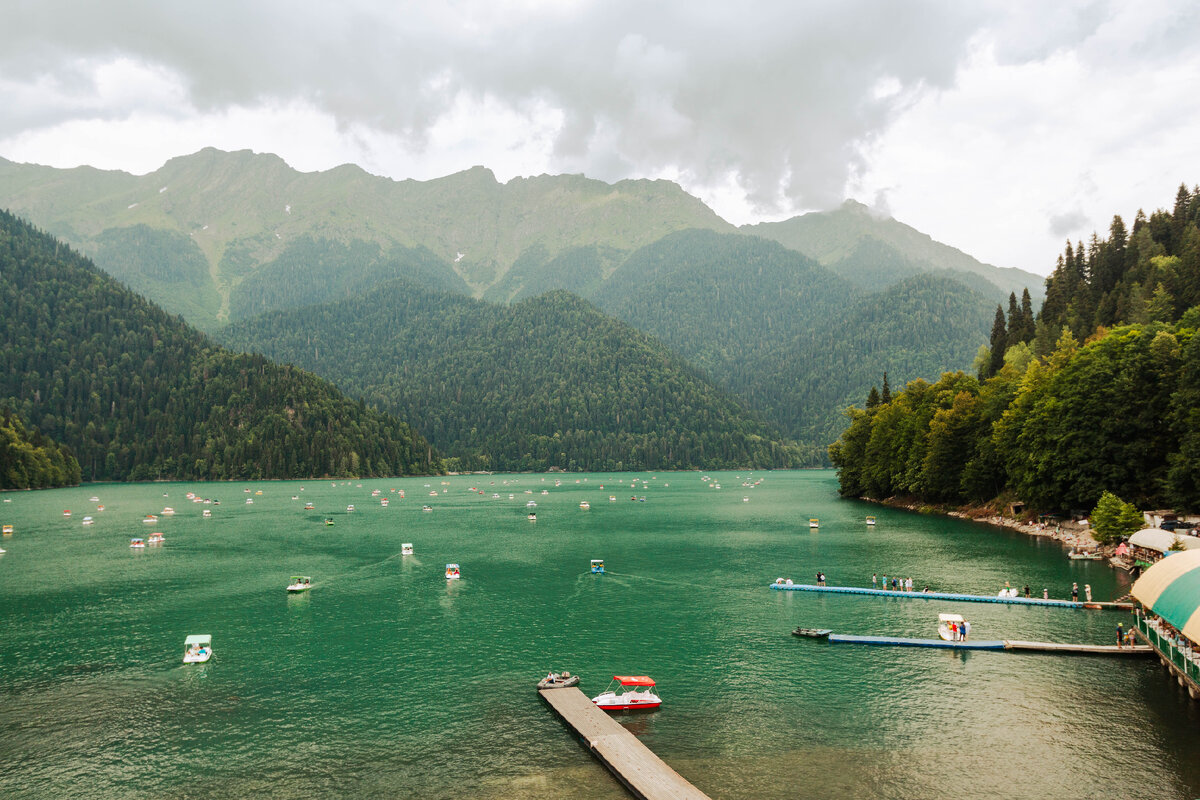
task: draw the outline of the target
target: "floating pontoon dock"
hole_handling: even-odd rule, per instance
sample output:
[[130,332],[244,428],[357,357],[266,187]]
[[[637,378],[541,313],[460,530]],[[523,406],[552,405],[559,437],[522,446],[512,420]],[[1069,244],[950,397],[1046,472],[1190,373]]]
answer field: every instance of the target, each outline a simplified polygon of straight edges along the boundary
[[903,599],[946,600],[1021,605],[1048,606],[1066,608],[1094,608],[1128,610],[1133,608],[1133,604],[1110,602],[1086,602],[1025,597],[979,595],[937,592],[897,591],[854,587],[822,586],[806,584],[785,584],[773,583],[769,587],[774,590],[789,591],[801,591],[842,594],[865,595]]
[[651,751],[631,733],[600,709],[577,687],[539,689],[538,694],[576,733],[592,752],[626,787],[636,797],[645,800],[709,800],[708,796],[687,781]]
[[832,643],[841,643],[886,646],[904,646],[964,650],[998,650],[1074,654],[1115,655],[1121,656],[1154,655],[1153,648],[1143,645],[1119,647],[1115,645],[1070,644],[1013,640],[950,641],[939,639],[920,639],[916,638],[830,634],[827,639]]

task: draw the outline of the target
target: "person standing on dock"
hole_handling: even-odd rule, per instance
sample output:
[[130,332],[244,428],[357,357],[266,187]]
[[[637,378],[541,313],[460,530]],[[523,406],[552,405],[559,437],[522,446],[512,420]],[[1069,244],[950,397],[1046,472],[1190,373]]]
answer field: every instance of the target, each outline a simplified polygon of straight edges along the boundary
[[1030,588],[1028,584],[1026,584],[1023,589],[1024,593],[1024,597],[1028,599],[1031,597],[1031,592]]
[[888,577],[885,573],[883,576],[882,583],[882,587],[885,591],[888,587]]
[[1117,623],[1117,641],[1118,647],[1122,647],[1125,640],[1125,635],[1122,623]]
[[1079,591],[1077,583],[1072,583],[1071,600],[1076,603],[1078,600]]
[[964,620],[961,625],[961,641],[967,641],[969,635],[970,629],[970,624],[968,620]]
[[1085,597],[1087,602],[1092,602],[1092,590],[1090,584],[1085,584]]
[[1048,596],[1048,589],[1044,587],[1043,592],[1043,599],[1049,599]]
[[872,589],[877,589],[877,574],[873,572],[872,579]]

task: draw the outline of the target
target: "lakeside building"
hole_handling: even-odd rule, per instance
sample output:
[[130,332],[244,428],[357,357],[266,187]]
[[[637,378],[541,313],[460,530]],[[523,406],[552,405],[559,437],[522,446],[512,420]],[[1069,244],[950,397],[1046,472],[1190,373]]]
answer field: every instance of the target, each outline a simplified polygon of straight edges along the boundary
[[1169,553],[1179,551],[1200,550],[1200,538],[1177,531],[1157,528],[1145,528],[1131,535],[1128,541],[1130,553],[1134,560],[1135,565],[1145,568],[1155,564]]
[[1153,647],[1162,663],[1193,700],[1200,699],[1200,548],[1180,551],[1171,551],[1147,569],[1133,585],[1132,596],[1143,605],[1135,614],[1135,635]]

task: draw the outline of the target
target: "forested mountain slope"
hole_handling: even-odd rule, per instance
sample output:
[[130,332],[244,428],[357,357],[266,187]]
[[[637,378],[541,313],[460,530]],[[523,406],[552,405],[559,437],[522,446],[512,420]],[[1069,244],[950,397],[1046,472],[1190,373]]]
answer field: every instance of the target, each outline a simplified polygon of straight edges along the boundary
[[[292,260],[299,240],[335,242],[352,250],[373,247],[396,269],[368,270],[347,282],[385,279],[398,275],[419,283],[436,273],[435,288],[463,287],[478,296],[503,283],[498,293],[511,296],[525,289],[525,281],[506,275],[519,259],[529,268],[582,246],[631,251],[672,231],[690,228],[735,229],[670,181],[632,180],[609,184],[572,175],[517,178],[502,185],[482,166],[432,181],[398,181],[371,175],[351,164],[318,173],[298,173],[276,156],[245,151],[230,153],[209,149],[170,160],[160,169],[143,176],[85,168],[60,170],[0,160],[0,203],[97,258],[97,263],[162,303],[187,314],[192,323],[210,330],[229,318],[232,306],[247,314],[267,297],[249,278],[271,265]],[[164,242],[183,255],[176,280],[162,282]],[[104,242],[137,236],[148,245],[143,248],[103,249]],[[245,280],[256,297],[244,301],[236,299]],[[315,272],[325,268],[319,257],[309,263]],[[202,256],[207,269],[195,270],[197,255]],[[179,247],[180,239],[190,240],[195,247]],[[148,235],[147,230],[161,232],[160,240]],[[534,293],[553,287],[533,286]],[[140,226],[140,234],[123,232]],[[185,304],[179,294],[192,293]]]
[[1040,276],[1015,268],[1000,268],[980,262],[974,258],[894,219],[875,213],[860,203],[848,199],[840,208],[830,211],[809,213],[779,222],[742,226],[741,231],[771,239],[815,259],[846,279],[866,288],[875,288],[923,273],[947,271],[959,281],[987,295],[990,285],[999,299],[1015,292],[1018,298],[1026,287],[1035,301],[1041,300],[1043,280]]
[[674,234],[633,254],[600,288],[593,298],[602,309],[662,340],[706,372],[714,382],[739,396],[797,441],[812,444],[833,440],[845,425],[840,410],[861,396],[888,371],[894,381],[936,375],[948,366],[967,366],[985,339],[993,307],[984,297],[945,277],[921,276],[905,280],[873,294],[836,276],[812,260],[774,242],[757,237],[690,231]]
[[0,489],[28,489],[60,487],[79,484],[81,476],[78,461],[66,446],[50,440],[35,429],[30,431],[16,415],[7,410],[0,413]]
[[786,445],[766,423],[692,372],[684,361],[651,338],[608,317],[575,296],[559,291],[510,306],[417,289],[395,282],[345,300],[292,312],[272,312],[230,327],[220,335],[232,346],[250,348],[321,374],[353,394],[412,421],[432,443],[466,469],[544,470],[551,467],[596,470],[792,466],[817,462],[820,451]]
[[429,446],[400,421],[349,400],[327,382],[295,368],[276,366],[260,356],[234,354],[212,344],[202,335],[124,287],[63,244],[5,212],[0,212],[0,342],[0,404],[13,409],[47,436],[68,445],[78,459],[84,480],[277,478],[328,475],[392,475],[430,472],[433,468]]
[[851,411],[851,424],[831,449],[843,494],[879,498],[906,494],[926,501],[956,504],[1018,499],[1034,510],[1089,512],[1107,491],[1142,508],[1173,507],[1181,511],[1200,511],[1200,281],[1200,188],[1179,187],[1173,209],[1137,214],[1131,230],[1115,216],[1107,240],[1094,235],[1088,244],[1070,242],[1047,286],[1046,301],[1032,327],[1024,314],[996,312],[988,358],[982,359],[979,377],[949,372],[934,384],[914,382],[888,399],[870,394],[864,408]]

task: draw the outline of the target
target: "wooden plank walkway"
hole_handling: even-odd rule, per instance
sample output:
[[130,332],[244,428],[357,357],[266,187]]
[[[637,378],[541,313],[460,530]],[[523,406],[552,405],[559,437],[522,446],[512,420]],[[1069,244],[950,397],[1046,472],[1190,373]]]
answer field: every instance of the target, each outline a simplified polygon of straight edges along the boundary
[[772,583],[769,588],[776,590],[876,596],[900,599],[947,600],[1018,605],[1047,606],[1065,608],[1092,608],[1118,610],[1127,610],[1133,608],[1132,604],[1112,602],[1084,602],[1036,598],[991,596],[940,592],[908,592],[855,587],[821,586],[806,584],[784,584]]
[[592,752],[626,787],[635,797],[647,800],[710,800],[707,796],[677,773],[627,730],[599,708],[577,687],[538,690],[539,695],[580,737]]
[[1129,656],[1154,655],[1153,649],[1146,645],[1127,646],[1059,643],[1012,640],[948,641],[940,639],[923,639],[900,637],[845,635],[841,634],[831,634],[827,637],[831,643],[841,643],[886,646],[905,646],[965,650],[998,650],[1051,653]]

